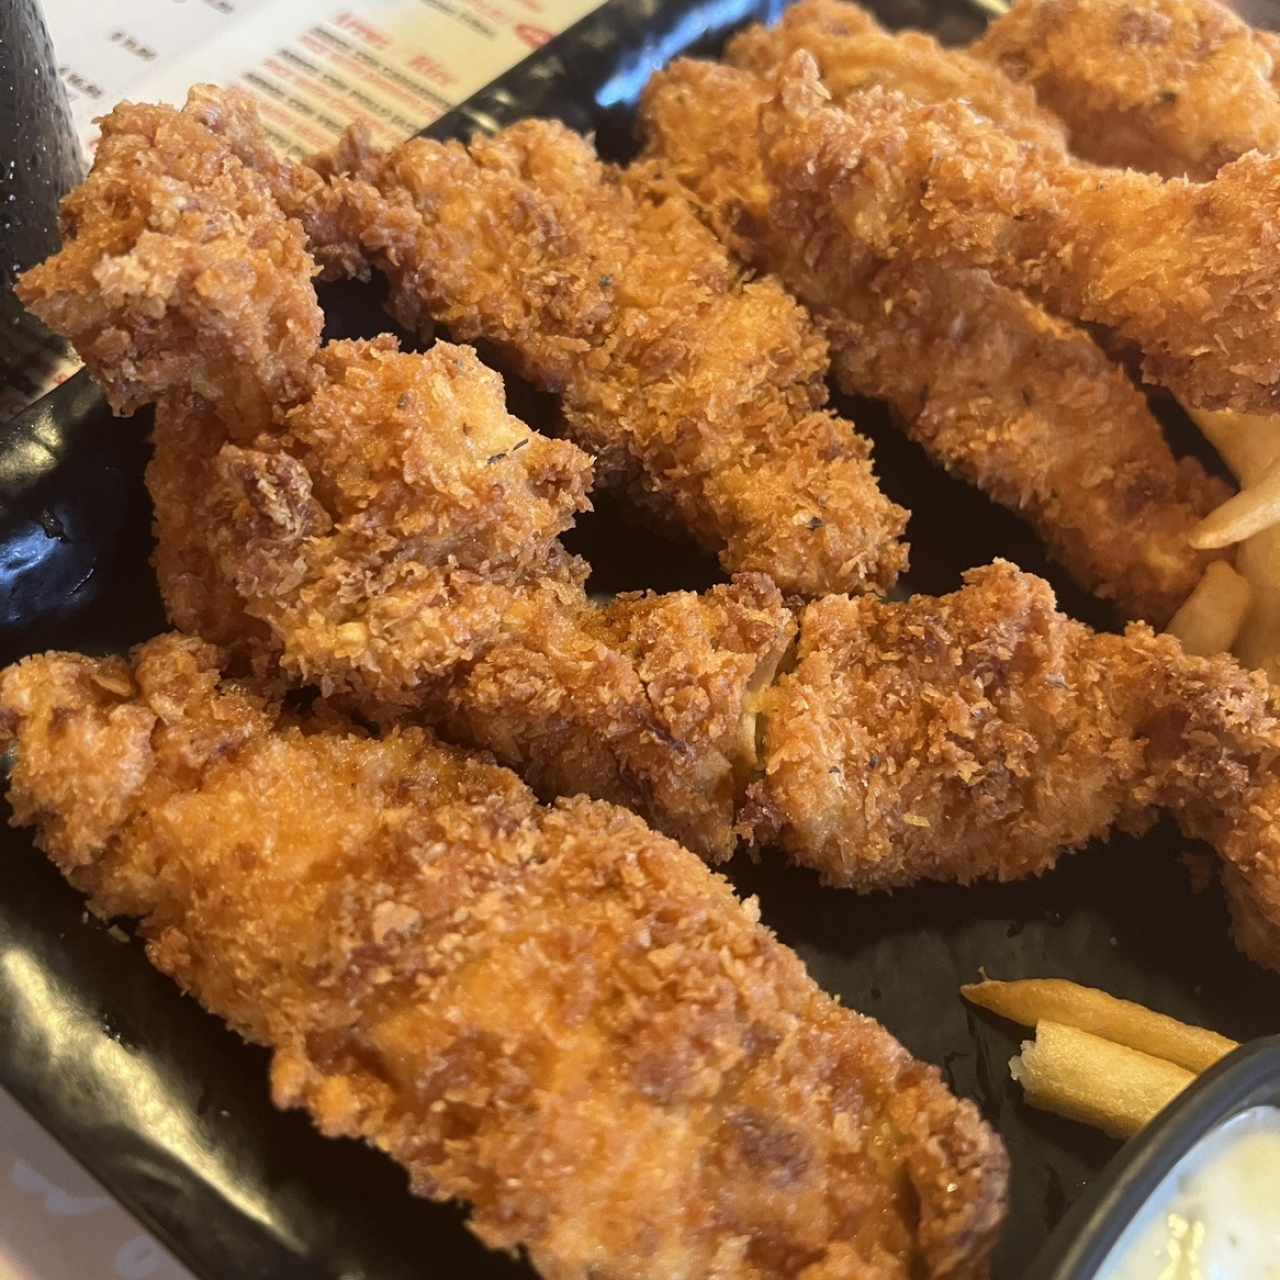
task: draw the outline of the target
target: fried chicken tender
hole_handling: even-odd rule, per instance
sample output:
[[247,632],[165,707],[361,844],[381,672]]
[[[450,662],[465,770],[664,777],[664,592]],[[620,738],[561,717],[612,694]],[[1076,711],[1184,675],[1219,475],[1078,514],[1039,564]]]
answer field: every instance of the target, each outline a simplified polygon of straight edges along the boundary
[[1008,285],[1032,288],[1058,313],[1108,327],[1142,353],[1144,378],[1170,388],[1193,406],[1263,411],[1280,407],[1280,273],[1275,268],[1280,232],[1275,213],[1280,197],[1280,162],[1252,153],[1224,167],[1211,182],[1198,184],[1128,171],[1107,171],[1059,161],[1004,134],[959,101],[925,105],[876,87],[834,107],[807,52],[794,54],[778,77],[776,97],[760,115],[765,168],[795,231],[803,232],[807,253],[854,263],[905,253],[952,266],[983,268]]
[[1113,830],[1141,831],[1167,811],[1188,836],[1209,841],[1221,856],[1236,911],[1236,940],[1244,951],[1264,966],[1280,967],[1280,953],[1268,936],[1280,934],[1280,706],[1262,674],[1244,671],[1229,657],[1192,658],[1171,638],[1134,623],[1124,635],[1097,633],[1058,612],[1048,584],[999,561],[968,574],[966,587],[944,598],[918,596],[901,605],[836,596],[805,608],[794,669],[782,676],[762,700],[764,776],[752,788],[758,838],[778,840],[794,860],[816,868],[828,882],[868,892],[933,879],[967,883],[983,878],[1010,880],[1043,873],[1065,852]]
[[[903,429],[943,465],[1028,520],[1057,560],[1085,587],[1116,602],[1126,615],[1164,623],[1193,589],[1208,559],[1187,545],[1190,532],[1229,492],[1193,459],[1175,460],[1145,400],[1085,331],[1053,317],[1028,297],[994,283],[985,272],[946,269],[908,256],[851,256],[840,241],[815,242],[808,221],[790,222],[787,201],[776,197],[764,174],[758,139],[758,114],[773,92],[766,80],[729,67],[683,59],[655,76],[641,106],[651,160],[697,204],[706,219],[744,260],[772,269],[816,311],[831,337],[835,375],[846,390],[887,400]],[[754,28],[731,47],[731,54],[759,64],[801,40],[843,80],[853,81],[853,67],[891,83],[904,65],[913,88],[953,83],[938,69],[926,80],[893,38],[873,28],[864,38],[866,20],[854,6],[807,1],[792,9],[777,32]],[[931,61],[955,56],[930,49]]]
[[501,350],[525,379],[560,395],[566,433],[596,458],[598,478],[662,522],[675,524],[718,553],[726,570],[767,572],[788,594],[888,588],[905,565],[905,512],[880,494],[870,464],[870,446],[851,424],[826,409],[827,346],[802,308],[771,278],[747,280],[683,202],[650,186],[642,168],[622,175],[599,161],[589,143],[551,121],[525,121],[465,148],[415,139],[383,156],[359,151],[359,172],[333,181],[342,212],[325,215],[349,239],[355,226],[362,252],[391,278],[391,310],[406,327],[423,330],[442,320],[456,339],[483,339]]
[[[313,394],[249,447],[222,440],[214,421],[212,443],[183,437],[197,456],[212,453],[201,498],[202,545],[209,559],[191,581],[220,587],[200,597],[189,620],[219,636],[248,620],[236,642],[260,648],[259,670],[275,663],[293,684],[315,684],[377,721],[424,717],[456,739],[491,749],[547,795],[584,793],[626,804],[713,860],[727,857],[736,845],[736,814],[754,763],[753,706],[794,634],[794,621],[769,579],[748,575],[704,595],[629,598],[602,610],[584,595],[585,564],[566,553],[557,538],[585,505],[591,462],[575,445],[542,437],[506,412],[501,381],[467,349],[440,342],[425,354],[403,354],[387,339],[329,344],[318,355]],[[219,618],[223,585],[232,594],[233,610]]]
[[220,681],[216,649],[170,635],[141,646],[131,662],[56,654],[29,659],[0,676],[0,725],[18,750],[9,790],[15,816],[101,916],[137,917],[152,962],[242,1035],[272,1049],[271,1088],[277,1105],[304,1107],[323,1134],[363,1138],[402,1164],[417,1195],[470,1202],[470,1228],[491,1248],[524,1248],[541,1274],[561,1280],[721,1277],[725,1280],[981,1277],[1003,1210],[1008,1163],[996,1135],[878,1025],[830,1000],[719,876],[622,809],[582,799],[543,809],[513,774],[409,727],[375,739],[334,724],[293,723],[251,687]]
[[837,102],[876,85],[895,90],[924,103],[961,99],[1009,135],[1058,155],[1066,154],[1066,128],[1056,115],[1038,104],[1034,88],[1014,83],[1003,71],[967,51],[945,48],[924,32],[889,33],[867,11],[846,0],[801,0],[785,10],[776,26],[753,24],[729,42],[724,58],[729,64],[768,77],[796,50],[808,50],[818,63],[824,83]]
[[739,812],[758,761],[755,728],[757,707],[795,633],[795,624],[771,581],[762,575],[741,575],[731,583],[703,593],[625,596],[604,609],[590,604],[513,611],[510,636],[438,691],[427,690],[420,713],[453,739],[486,747],[521,773],[542,796],[585,794],[621,803],[714,863],[729,858],[740,843]]
[[246,432],[266,424],[274,406],[292,403],[307,393],[310,362],[318,348],[323,318],[310,280],[315,273],[301,225],[285,217],[265,179],[242,163],[193,111],[123,103],[104,118],[92,173],[63,203],[60,218],[65,247],[53,259],[25,273],[16,289],[22,301],[53,330],[69,338],[119,414],[128,414],[181,386],[216,404]]
[[[1254,149],[1270,153],[1280,150],[1280,73],[1274,36],[1255,31],[1218,0],[1018,0],[1011,11],[991,25],[969,52],[989,61],[1020,86],[1033,88],[1041,104],[1068,125],[1072,152],[1097,163],[1153,171],[1169,177],[1212,178],[1220,168]],[[983,103],[974,101],[976,109],[996,120]]]
[[[279,410],[272,430],[236,438],[237,423],[199,395],[171,391],[158,405],[147,481],[154,507],[155,565],[170,622],[233,651],[262,675],[279,661],[296,680],[326,680],[336,661],[357,661],[368,698],[391,698],[421,680],[425,672],[451,669],[499,631],[513,591],[536,592],[554,581],[579,594],[587,566],[565,554],[556,539],[587,505],[591,461],[574,446],[537,435],[504,411],[500,381],[467,350],[442,344],[425,356],[400,356],[391,337],[368,342],[338,342],[318,350],[308,374],[313,393],[293,409]],[[313,473],[322,492],[311,492]]]

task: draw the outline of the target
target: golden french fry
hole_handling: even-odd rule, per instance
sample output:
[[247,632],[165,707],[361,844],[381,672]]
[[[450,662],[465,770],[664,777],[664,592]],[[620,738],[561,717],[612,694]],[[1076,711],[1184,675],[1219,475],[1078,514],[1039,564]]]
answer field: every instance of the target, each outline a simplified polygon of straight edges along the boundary
[[1190,1025],[1102,991],[1060,979],[1033,979],[1007,982],[989,980],[960,988],[967,1000],[1022,1025],[1037,1027],[1047,1022],[1068,1026],[1195,1072],[1204,1070],[1237,1047],[1237,1043],[1212,1031]]
[[1240,573],[1250,582],[1252,594],[1250,608],[1233,645],[1233,651],[1244,666],[1263,671],[1273,683],[1280,683],[1280,526],[1273,526],[1237,547],[1236,563]]
[[1091,1125],[1115,1137],[1125,1138],[1135,1133],[1195,1079],[1193,1073],[1173,1064],[1076,1028],[1049,1021],[1038,1023],[1035,1040],[1023,1042],[1021,1054],[1010,1061],[1011,1076],[1021,1084],[1028,1104]]
[[1226,652],[1232,648],[1249,612],[1253,593],[1248,581],[1224,561],[1212,561],[1206,568],[1199,583],[1169,622],[1167,631],[1178,638],[1187,653],[1203,656]]
[[1210,411],[1189,407],[1187,413],[1218,452],[1241,486],[1245,488],[1258,482],[1280,456],[1280,418],[1269,415],[1241,414],[1225,411]]
[[[1244,665],[1264,671],[1273,682],[1280,683],[1280,526],[1273,525],[1238,545],[1235,559],[1237,568],[1250,584],[1253,593],[1249,611],[1234,642],[1233,651]],[[1238,414],[1190,409],[1189,413],[1235,475],[1245,491],[1258,482],[1280,458],[1280,417]]]
[[1190,534],[1191,545],[1199,549],[1217,549],[1243,541],[1280,521],[1280,459],[1275,459],[1267,471],[1203,519]]

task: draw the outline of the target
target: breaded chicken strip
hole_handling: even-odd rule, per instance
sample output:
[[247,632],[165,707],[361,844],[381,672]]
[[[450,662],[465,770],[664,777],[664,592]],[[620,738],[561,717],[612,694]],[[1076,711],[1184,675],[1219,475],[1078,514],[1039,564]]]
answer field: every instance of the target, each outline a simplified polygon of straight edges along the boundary
[[[1280,151],[1280,74],[1275,36],[1255,31],[1218,0],[1017,0],[1011,12],[993,23],[969,52],[994,64],[1011,79],[1033,89],[1043,107],[1056,114],[1069,127],[1071,150],[1098,163],[1204,180],[1250,150]],[[989,116],[984,103],[975,101],[975,108]]]
[[[651,161],[693,199],[709,222],[744,260],[772,269],[816,311],[831,337],[835,372],[844,389],[887,400],[904,430],[943,465],[1027,519],[1054,555],[1084,587],[1116,602],[1126,615],[1166,622],[1197,582],[1208,558],[1187,545],[1191,529],[1228,494],[1195,460],[1175,461],[1145,400],[1085,331],[1057,319],[1022,294],[995,284],[985,272],[953,270],[903,256],[853,257],[813,241],[806,224],[792,225],[765,179],[758,139],[759,111],[772,94],[767,81],[732,68],[682,59],[653,78],[641,106]],[[808,0],[789,12],[778,32],[753,29],[732,46],[731,53],[759,62],[801,40],[844,81],[855,82],[851,66],[892,83],[903,73],[916,90],[953,83],[935,63],[956,56],[933,48],[899,49],[896,38],[864,27],[866,20],[854,6]]]
[[310,279],[315,273],[301,225],[284,216],[266,180],[244,164],[189,111],[124,103],[104,118],[91,174],[62,204],[60,218],[65,248],[47,263],[26,272],[16,289],[23,302],[53,330],[69,338],[119,414],[131,413],[179,384],[222,406],[239,431],[252,432],[269,420],[273,406],[292,403],[305,394],[323,320]]
[[151,961],[246,1038],[272,1048],[271,1088],[278,1106],[304,1106],[325,1135],[363,1138],[402,1163],[417,1195],[470,1202],[470,1228],[491,1248],[522,1249],[549,1279],[800,1280],[981,1276],[1003,1211],[1007,1160],[973,1106],[949,1095],[936,1071],[914,1061],[883,1029],[825,996],[723,880],[627,812],[585,799],[542,809],[514,775],[409,728],[376,740],[332,724],[291,723],[251,688],[219,682],[217,650],[170,635],[139,648],[131,662],[54,654],[30,659],[0,676],[0,724],[18,751],[8,793],[16,816],[100,915],[138,917]]
[[886,589],[905,565],[905,514],[876,488],[867,441],[826,407],[827,347],[807,315],[772,278],[748,281],[682,200],[665,198],[639,169],[623,175],[600,162],[589,143],[554,122],[525,121],[466,148],[415,139],[383,156],[360,152],[356,175],[333,180],[347,230],[356,225],[360,250],[390,276],[392,311],[405,327],[429,330],[434,319],[446,323],[455,339],[483,339],[501,350],[523,377],[561,397],[566,432],[597,459],[597,476],[664,522],[676,524],[718,553],[726,570],[767,572],[787,593],[809,596],[829,590]]
[[[154,506],[155,562],[168,617],[179,628],[233,649],[262,672],[279,660],[296,679],[327,682],[338,659],[359,663],[362,689],[372,698],[400,696],[425,677],[470,659],[499,632],[513,593],[536,594],[556,582],[577,598],[587,567],[566,555],[556,539],[587,506],[591,462],[572,445],[538,436],[505,411],[500,381],[467,349],[442,344],[423,356],[400,356],[393,338],[335,343],[320,348],[307,369],[312,394],[293,408],[276,408],[273,429],[237,438],[238,423],[202,397],[173,389],[159,403],[147,480]],[[314,473],[322,492],[310,492]]]
[[753,24],[729,42],[724,59],[732,65],[768,77],[796,50],[808,50],[819,64],[823,82],[838,103],[877,84],[924,103],[960,99],[1011,136],[1060,156],[1066,153],[1066,130],[1062,121],[1037,103],[1035,89],[1018,84],[982,58],[965,51],[941,47],[934,38],[920,31],[888,32],[865,9],[847,0],[801,0],[785,9],[777,26]]
[[758,838],[778,840],[794,860],[816,868],[827,881],[867,892],[933,879],[967,883],[986,876],[1008,881],[1045,872],[1066,852],[1114,829],[1144,830],[1162,810],[1170,814],[1188,836],[1209,841],[1221,855],[1236,912],[1236,941],[1258,963],[1280,968],[1280,952],[1264,933],[1280,929],[1280,705],[1263,675],[1244,671],[1228,657],[1190,658],[1173,639],[1136,623],[1123,635],[1099,634],[1059,613],[1046,583],[999,562],[968,574],[965,588],[943,598],[918,596],[901,605],[836,596],[805,608],[795,665],[762,700],[764,776],[753,788]]
[[[298,682],[359,689],[371,699],[406,702],[419,684],[472,661],[510,628],[507,610],[547,593],[578,601],[587,567],[564,554],[557,538],[588,505],[591,462],[576,446],[539,435],[506,412],[501,380],[467,348],[440,343],[424,354],[401,354],[393,337],[325,345],[314,362],[312,396],[280,415],[279,426],[245,446],[215,438],[194,448],[215,448],[204,500],[211,520],[203,532],[220,578],[230,583],[250,616],[267,624],[279,641],[283,666]],[[354,668],[345,682],[336,673],[344,662]]]
[[425,354],[400,353],[389,337],[369,342],[334,343],[321,350],[312,397],[281,415],[279,428],[248,447],[215,441],[201,511],[212,582],[228,584],[250,633],[291,680],[340,694],[377,721],[423,716],[456,739],[491,749],[546,795],[584,793],[626,804],[709,858],[726,858],[734,849],[737,810],[755,761],[753,706],[794,634],[794,623],[777,590],[763,575],[747,575],[707,593],[627,599],[602,609],[584,595],[585,565],[565,552],[557,538],[585,504],[590,462],[574,445],[540,436],[507,413],[500,379],[467,349],[440,342]]
[[809,54],[796,53],[777,78],[777,96],[760,115],[766,172],[810,258],[820,254],[841,267],[900,253],[937,261],[942,266],[981,267],[1006,284],[1030,287],[1060,314],[1109,327],[1142,352],[1145,378],[1168,387],[1194,406],[1262,411],[1280,408],[1280,219],[1280,161],[1251,153],[1221,169],[1211,182],[1198,184],[1128,171],[1105,171],[1057,160],[1009,137],[959,101],[922,106],[896,93],[873,88],[840,107],[832,105]]

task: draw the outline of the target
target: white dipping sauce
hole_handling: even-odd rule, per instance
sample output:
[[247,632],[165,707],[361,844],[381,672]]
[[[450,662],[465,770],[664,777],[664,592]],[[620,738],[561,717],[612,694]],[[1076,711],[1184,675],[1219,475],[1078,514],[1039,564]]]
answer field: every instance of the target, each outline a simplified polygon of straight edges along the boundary
[[1097,1280],[1280,1280],[1280,1108],[1262,1105],[1239,1114],[1201,1140],[1173,1168],[1117,1242],[1096,1274]]

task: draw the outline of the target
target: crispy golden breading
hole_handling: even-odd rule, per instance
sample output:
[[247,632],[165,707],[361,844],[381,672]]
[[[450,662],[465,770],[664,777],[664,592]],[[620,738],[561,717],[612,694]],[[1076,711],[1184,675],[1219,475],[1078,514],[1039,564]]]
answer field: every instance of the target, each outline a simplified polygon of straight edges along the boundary
[[403,1164],[418,1195],[470,1202],[470,1228],[492,1248],[522,1248],[549,1279],[819,1280],[981,1277],[1003,1209],[1007,1164],[1001,1145],[976,1114],[877,1025],[826,997],[723,880],[627,812],[585,799],[542,809],[513,774],[407,728],[375,740],[335,726],[290,723],[251,689],[218,681],[218,652],[191,640],[162,636],[125,661],[54,654],[27,660],[0,677],[0,724],[18,748],[9,794],[16,816],[101,915],[138,917],[152,961],[244,1036],[272,1048],[272,1094],[279,1105],[305,1107],[324,1134],[364,1138]]
[[1237,889],[1237,942],[1254,960],[1276,966],[1280,953],[1264,941],[1280,925],[1280,707],[1263,675],[1242,670],[1231,658],[1186,656],[1174,639],[1134,623],[1123,636],[1097,633],[1057,612],[1048,584],[1003,562],[969,573],[965,588],[943,598],[918,596],[901,605],[839,596],[808,605],[803,615],[795,666],[762,699],[764,777],[752,787],[757,831],[836,884],[867,890],[896,887],[927,878],[965,883],[986,877],[1010,880],[1047,871],[1062,853],[1119,827],[1139,831],[1167,810],[1187,835],[1213,843]]
[[1177,392],[1190,405],[1264,412],[1280,407],[1280,226],[1274,213],[1280,200],[1280,161],[1249,152],[1203,184],[1060,161],[1001,132],[959,101],[922,105],[894,92],[873,87],[840,107],[832,104],[810,55],[799,51],[779,72],[776,96],[761,112],[764,165],[794,234],[803,234],[807,252],[854,263],[903,253],[953,267],[980,267],[1008,285],[1031,287],[1059,314],[1109,327],[1142,352],[1144,376]]
[[213,458],[207,503],[213,517],[203,536],[222,578],[231,584],[249,616],[265,622],[277,638],[285,668],[300,681],[358,690],[373,699],[406,702],[420,683],[473,660],[511,627],[505,616],[516,600],[551,591],[579,599],[586,566],[564,555],[557,538],[587,505],[591,461],[575,446],[538,435],[506,412],[501,380],[468,349],[440,343],[425,354],[402,354],[391,337],[329,344],[316,359],[313,395],[282,415],[277,431],[260,436],[251,447],[224,443]]
[[1081,682],[1085,705],[1076,691],[1079,642],[1100,636],[1055,612],[1054,598],[1046,583],[1003,563],[969,573],[966,587],[946,597],[917,596],[902,604],[860,605],[849,597],[831,597],[804,610],[795,667],[764,697],[764,777],[753,791],[768,822],[762,835],[776,836],[792,857],[816,867],[831,882],[865,890],[891,888],[926,878],[968,882],[987,877],[1014,880],[1049,869],[1062,852],[1108,831],[1127,804],[1144,767],[1143,754],[1118,712],[1111,711],[1092,671]]
[[[1027,519],[1054,555],[1086,588],[1115,601],[1127,615],[1164,623],[1195,585],[1209,558],[1187,545],[1191,529],[1228,494],[1194,459],[1175,460],[1145,400],[1085,331],[1057,319],[1022,294],[996,284],[984,272],[949,270],[905,255],[875,260],[849,255],[840,239],[818,240],[803,219],[794,226],[765,180],[758,142],[758,112],[772,94],[768,82],[732,68],[682,59],[654,78],[641,105],[651,159],[697,203],[707,220],[744,259],[775,270],[821,317],[832,340],[834,369],[844,388],[888,401],[905,431],[944,465]],[[817,55],[840,66],[854,56],[883,55],[874,65],[882,79],[896,75],[899,57],[892,37],[839,38],[832,19]],[[783,25],[784,38],[767,31],[742,40],[757,62],[798,36],[817,38],[808,24]],[[803,4],[791,13],[859,12],[847,6]]]
[[758,762],[756,713],[761,696],[771,684],[796,632],[795,622],[779,626],[776,591],[764,575],[740,575],[728,586],[717,586],[703,592],[635,593],[620,595],[596,615],[611,643],[630,656],[646,684],[648,695],[674,739],[695,740],[707,733],[732,757],[739,782],[745,784],[747,772],[754,773]]
[[[1255,32],[1223,3],[1206,0],[1019,0],[1008,14],[993,23],[969,52],[994,64],[1011,79],[1034,90],[1041,104],[1067,123],[1073,152],[1097,163],[1148,170],[1172,177],[1211,178],[1219,168],[1251,150],[1280,151],[1280,78],[1273,35]],[[974,102],[978,110],[989,115],[982,102]]]
[[623,804],[713,862],[729,858],[739,841],[738,814],[756,764],[755,709],[794,634],[795,624],[772,583],[762,575],[744,575],[707,592],[623,597],[604,609],[590,604],[512,608],[508,637],[436,691],[427,690],[418,712],[453,739],[484,746],[518,770],[542,796],[585,794]]
[[500,379],[467,349],[440,342],[425,354],[405,354],[386,339],[332,344],[321,350],[311,398],[282,414],[277,432],[260,435],[252,448],[223,442],[212,457],[200,516],[214,582],[228,585],[235,607],[209,624],[205,618],[224,605],[220,591],[191,617],[216,635],[234,629],[241,612],[288,677],[346,697],[373,719],[425,717],[457,739],[491,749],[546,795],[585,793],[628,805],[711,859],[727,857],[734,849],[736,812],[753,763],[752,704],[793,635],[795,624],[769,579],[749,575],[704,596],[645,597],[601,610],[584,595],[585,565],[564,551],[557,538],[585,503],[591,463],[574,444],[543,438],[507,413]]
[[118,413],[129,413],[176,388],[189,389],[220,405],[238,432],[250,433],[268,421],[273,406],[295,402],[307,390],[310,361],[318,346],[323,318],[310,281],[314,271],[301,225],[284,217],[266,180],[247,166],[191,111],[124,103],[104,118],[92,172],[61,206],[64,247],[52,260],[25,273],[17,288],[20,298],[52,329],[70,339]]
[[265,625],[249,617],[234,584],[222,574],[216,564],[211,539],[216,519],[214,462],[220,450],[228,441],[228,430],[215,408],[200,396],[176,391],[167,393],[156,405],[151,458],[144,473],[152,504],[153,564],[168,621],[180,630],[234,650],[237,662],[250,664],[264,676],[276,648]]
[[823,81],[837,102],[877,84],[925,103],[961,98],[1009,135],[1060,155],[1066,152],[1066,127],[1052,112],[1038,105],[1033,88],[1015,83],[988,62],[965,51],[945,48],[929,35],[915,31],[891,33],[883,29],[867,11],[847,0],[802,0],[786,9],[776,27],[754,24],[730,41],[724,55],[727,63],[767,77],[796,49],[808,50],[818,63]]
[[198,87],[183,110],[123,103],[105,118],[91,174],[62,204],[65,245],[56,256],[25,274],[18,288],[23,299],[50,327],[72,341],[116,412],[127,413],[156,401],[154,455],[147,470],[156,539],[154,562],[169,617],[175,626],[228,646],[265,672],[267,629],[247,615],[234,587],[216,568],[209,543],[215,525],[213,460],[227,443],[250,444],[288,406],[306,398],[313,385],[323,317],[312,286],[316,269],[300,226],[282,214],[270,184],[204,123]]
[[337,342],[320,349],[308,373],[312,394],[291,410],[277,410],[275,428],[236,444],[222,411],[193,393],[170,392],[159,402],[147,480],[154,506],[155,565],[168,616],[176,627],[232,649],[262,673],[279,660],[296,680],[343,684],[334,672],[342,664],[356,665],[365,697],[399,699],[426,676],[468,659],[500,630],[513,592],[539,592],[554,582],[577,597],[587,568],[564,553],[556,540],[585,506],[591,463],[575,446],[538,436],[505,412],[500,380],[467,349],[441,344],[424,356],[400,355],[392,338],[368,342]]
[[325,180],[337,162],[356,169],[373,150],[365,134],[359,129],[350,130],[333,153],[317,157],[313,164],[299,163],[280,156],[261,127],[253,97],[237,89],[205,84],[192,86],[183,111],[219,137],[238,159],[264,177],[275,201],[287,216],[298,219],[306,230],[308,246],[327,279],[366,275],[368,267],[358,242],[359,226],[348,220],[347,211]]
[[827,347],[807,315],[772,278],[746,281],[715,238],[679,199],[669,199],[649,182],[642,167],[622,175],[599,162],[590,144],[553,122],[527,120],[469,148],[415,139],[381,157],[362,152],[356,175],[333,180],[345,209],[343,225],[360,224],[362,249],[392,280],[392,312],[410,329],[442,320],[457,339],[484,339],[499,348],[525,378],[561,397],[566,432],[597,458],[597,476],[664,522],[673,521],[718,553],[727,570],[767,572],[789,594],[886,588],[905,565],[905,512],[884,498],[875,484],[866,439],[826,408]]

